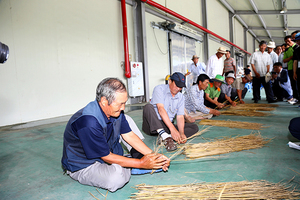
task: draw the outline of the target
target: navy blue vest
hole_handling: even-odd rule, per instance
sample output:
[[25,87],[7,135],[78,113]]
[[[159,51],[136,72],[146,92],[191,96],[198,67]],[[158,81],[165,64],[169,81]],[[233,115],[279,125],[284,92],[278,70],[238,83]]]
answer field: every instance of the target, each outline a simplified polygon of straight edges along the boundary
[[[63,166],[64,170],[68,170],[72,172],[85,168],[89,166],[97,161],[101,163],[105,163],[101,158],[91,159],[87,159],[87,158],[83,149],[79,138],[72,128],[72,124],[82,116],[87,115],[94,116],[102,127],[103,131],[104,137],[106,138],[107,130],[107,125],[105,122],[104,117],[100,109],[101,109],[97,101],[91,102],[85,107],[74,114],[69,121],[67,125],[64,133],[64,137],[63,156],[61,161]],[[107,142],[111,152],[119,155],[123,155],[123,150],[121,144],[119,143],[120,135],[120,131],[123,112],[122,111],[120,115],[113,123],[113,132],[111,136]]]

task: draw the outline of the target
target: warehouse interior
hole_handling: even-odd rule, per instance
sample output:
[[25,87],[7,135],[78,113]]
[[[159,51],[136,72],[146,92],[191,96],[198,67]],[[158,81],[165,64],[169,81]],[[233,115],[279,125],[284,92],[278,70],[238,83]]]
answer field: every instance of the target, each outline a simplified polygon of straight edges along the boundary
[[[179,155],[172,159],[168,172],[131,176],[130,182],[114,193],[98,188],[102,195],[94,187],[82,185],[62,173],[61,162],[64,129],[71,115],[95,99],[95,88],[101,80],[107,77],[116,77],[122,80],[127,87],[130,97],[125,106],[125,113],[132,117],[141,131],[142,124],[142,107],[151,99],[154,86],[165,83],[165,77],[174,72],[185,73],[193,55],[198,54],[200,62],[206,63],[209,57],[214,54],[221,45],[230,50],[239,68],[246,66],[252,53],[256,51],[260,40],[273,41],[277,44],[284,43],[283,38],[300,28],[297,20],[300,14],[300,2],[296,0],[268,0],[264,1],[252,0],[191,0],[187,1],[173,0],[142,0],[42,1],[30,0],[26,1],[2,0],[0,4],[0,42],[9,46],[9,56],[6,62],[0,65],[0,110],[0,152],[1,157],[0,170],[0,191],[1,199],[96,199],[89,192],[100,199],[117,199],[128,199],[137,191],[134,187],[139,184],[162,185],[185,184],[207,182],[223,182],[249,180],[265,180],[275,183],[282,181],[291,183],[294,187],[299,188],[299,151],[291,148],[286,144],[290,141],[298,141],[289,133],[288,126],[291,119],[299,116],[299,108],[295,105],[290,105],[285,102],[275,103],[279,106],[266,117],[243,117],[222,115],[213,119],[234,120],[262,123],[267,127],[259,131],[262,136],[271,140],[266,146],[260,149],[238,152],[200,159],[186,160],[184,155]],[[257,131],[212,126],[207,132],[192,141],[198,143],[219,138],[246,135]],[[145,142],[150,148],[154,148],[155,137],[144,134]],[[253,103],[251,90],[245,97],[245,103]],[[267,103],[262,89],[262,103]],[[173,154],[163,151],[169,158]],[[187,84],[191,84],[191,80],[187,77]],[[198,124],[200,130],[205,127]],[[133,69],[134,64],[140,66]]]

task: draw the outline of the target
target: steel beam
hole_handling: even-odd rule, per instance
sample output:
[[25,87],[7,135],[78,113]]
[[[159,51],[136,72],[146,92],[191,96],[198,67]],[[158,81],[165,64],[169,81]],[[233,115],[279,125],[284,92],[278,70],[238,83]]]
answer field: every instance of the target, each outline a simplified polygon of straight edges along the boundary
[[260,10],[256,12],[251,11],[247,10],[235,10],[235,14],[240,15],[257,15],[255,14],[262,15],[284,15],[288,14],[289,15],[294,14],[298,14],[299,16],[300,10],[300,9],[290,9],[285,13],[280,13],[281,10]]

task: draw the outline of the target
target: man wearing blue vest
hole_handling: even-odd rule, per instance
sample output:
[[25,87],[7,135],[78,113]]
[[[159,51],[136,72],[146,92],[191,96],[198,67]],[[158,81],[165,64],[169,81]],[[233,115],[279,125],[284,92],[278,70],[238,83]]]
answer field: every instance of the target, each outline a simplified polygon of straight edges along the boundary
[[[125,85],[118,78],[107,78],[100,82],[96,91],[96,100],[91,102],[72,116],[67,125],[64,134],[64,139],[62,163],[62,167],[71,178],[78,181],[82,184],[94,186],[107,189],[113,192],[122,187],[129,181],[131,173],[131,168],[154,169],[162,169],[166,171],[170,163],[169,159],[163,155],[153,153],[131,129],[124,115],[125,104],[128,98]],[[140,159],[124,157],[122,147],[120,143],[120,136],[137,151],[144,155]]]

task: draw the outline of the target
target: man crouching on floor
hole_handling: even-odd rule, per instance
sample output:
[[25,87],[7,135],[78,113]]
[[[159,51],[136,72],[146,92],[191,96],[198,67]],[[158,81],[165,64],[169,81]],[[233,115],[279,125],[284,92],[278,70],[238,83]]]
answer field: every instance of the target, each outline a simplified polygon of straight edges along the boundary
[[208,86],[209,82],[209,78],[206,74],[202,74],[198,76],[196,83],[192,86],[184,93],[185,101],[185,115],[186,119],[190,122],[194,122],[195,120],[204,119],[208,119],[212,117],[214,115],[219,116],[220,112],[214,109],[209,108],[204,105],[204,95],[205,95],[204,91]]
[[[63,168],[71,178],[78,181],[82,184],[99,187],[113,192],[122,187],[129,181],[131,174],[131,168],[154,169],[162,169],[166,171],[170,163],[169,159],[163,155],[153,153],[131,129],[124,115],[125,104],[128,98],[125,85],[118,78],[107,78],[99,83],[96,92],[96,100],[91,102],[72,116],[67,125],[64,134],[64,139],[62,163]],[[121,136],[130,145],[139,152],[144,155],[141,159],[129,158],[123,156],[123,150],[119,141]]]

